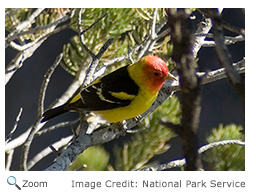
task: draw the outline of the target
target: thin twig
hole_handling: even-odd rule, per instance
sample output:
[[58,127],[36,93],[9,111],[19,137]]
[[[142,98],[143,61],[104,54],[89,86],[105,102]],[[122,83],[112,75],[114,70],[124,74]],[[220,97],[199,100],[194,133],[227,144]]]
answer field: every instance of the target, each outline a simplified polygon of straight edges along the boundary
[[136,46],[130,50],[129,54],[128,53],[122,56],[118,57],[112,59],[107,62],[104,63],[105,66],[107,66],[120,62],[124,60],[129,59],[129,55],[132,55],[133,54],[137,52],[142,46],[144,42],[142,42],[142,43]]
[[69,19],[70,19],[70,14],[66,14],[68,15],[65,15],[53,22],[43,26],[38,26],[34,28],[30,29],[26,31],[19,32],[11,36],[8,36],[7,41],[9,42],[13,41],[13,40],[18,38],[23,35],[36,33],[36,32],[51,28],[51,27],[55,27],[62,23],[63,23]]
[[156,27],[156,23],[157,11],[159,9],[155,8],[153,12],[152,25],[151,23],[150,34],[152,41],[156,36],[156,31],[155,33],[156,29],[155,31]]
[[[48,147],[46,148],[33,157],[28,163],[28,170],[29,170],[37,163],[52,152],[51,148]],[[63,138],[51,145],[53,146],[57,149],[58,149],[68,144],[72,138],[74,136],[69,136],[65,138]]]
[[145,40],[146,40],[145,44],[142,45],[144,46],[142,46],[140,51],[137,57],[139,59],[141,59],[146,53],[146,52],[151,50],[155,43],[156,42],[155,39],[157,37],[156,28],[156,20],[157,12],[157,8],[154,9],[154,10],[152,19],[150,28],[149,33],[149,34]]
[[41,122],[42,118],[37,118],[33,125],[32,126],[31,130],[23,146],[21,155],[20,164],[20,170],[25,171],[27,171],[27,162],[28,158],[29,150],[35,134],[38,131],[39,125]]
[[61,55],[58,55],[53,65],[49,68],[44,76],[44,79],[42,83],[39,95],[38,108],[38,117],[41,117],[43,115],[44,109],[44,102],[46,90],[50,81],[50,77],[51,77],[55,69],[56,69],[60,62],[63,56],[63,53],[59,54]]
[[32,127],[30,132],[23,146],[22,151],[20,166],[20,169],[26,171],[27,169],[27,162],[29,150],[34,137],[34,136],[39,129],[38,129],[42,119],[42,115],[44,110],[43,104],[45,96],[45,92],[47,87],[50,80],[50,78],[53,72],[59,63],[62,57],[62,52],[56,59],[56,60],[52,66],[51,66],[47,72],[44,80],[42,84],[39,97],[38,110],[38,116]]
[[16,56],[9,64],[6,68],[5,77],[5,84],[7,84],[15,72],[22,66],[24,61],[33,54],[36,49],[44,42],[46,38],[39,41],[40,42],[35,43],[29,48],[23,51],[18,53]]
[[20,110],[16,118],[16,120],[14,124],[13,128],[9,134],[7,135],[5,143],[6,145],[12,138],[12,136],[16,129],[18,125],[18,123],[20,120],[21,115],[23,110],[23,108],[20,108]]
[[11,8],[11,9],[5,12],[5,17],[14,15],[16,11],[17,12],[20,8]]
[[193,51],[194,57],[196,57],[198,53],[204,42],[206,36],[212,27],[212,24],[210,18],[206,18],[201,22],[200,22],[197,29],[195,34],[205,34],[201,36],[196,36],[194,42]]
[[169,28],[165,30],[157,35],[153,40],[153,41],[157,41],[162,38],[163,38],[168,35],[169,35],[171,31]]
[[108,15],[106,13],[102,16],[99,18],[88,27],[86,29],[82,30],[81,25],[81,19],[80,16],[81,18],[81,13],[78,15],[80,15],[79,19],[80,17],[79,21],[80,21],[78,24],[79,24],[78,28],[80,33],[80,37],[82,35],[90,29],[100,21]]
[[45,129],[43,129],[37,132],[36,135],[37,136],[39,136],[50,132],[56,129],[58,129],[64,127],[71,126],[77,123],[78,121],[79,123],[79,119],[77,119],[73,121],[62,122],[52,126]]
[[214,39],[216,43],[216,47],[215,47],[217,54],[222,66],[225,68],[225,71],[229,80],[237,92],[240,97],[243,107],[243,127],[245,123],[245,82],[244,80],[234,68],[232,65],[233,64],[231,55],[227,47],[223,41],[224,39],[223,30],[221,24],[223,24],[220,14],[216,12],[217,11],[213,9],[209,11],[209,12],[213,22],[213,31]]
[[232,65],[231,55],[228,50],[226,46],[223,41],[224,39],[222,28],[215,22],[214,25],[214,37],[216,44],[216,50],[219,58],[222,64],[222,65],[225,69],[227,74],[233,85],[239,84],[241,79],[240,78],[239,74],[235,71],[231,65]]
[[56,27],[56,23],[52,28],[47,30],[41,34],[33,41],[24,45],[19,45],[17,44],[13,41],[10,42],[10,46],[14,49],[20,51],[25,51],[30,48],[32,47],[39,42],[46,39],[50,36],[59,32],[62,30],[63,30],[69,27],[68,23],[66,26],[66,24],[59,27],[55,29],[54,28]]
[[[70,99],[80,86],[81,86],[82,82],[79,82],[84,80],[84,74],[80,74],[82,73],[78,71],[78,74],[71,84],[59,99],[52,104],[51,103],[51,107],[55,107],[59,105],[63,104],[69,100],[67,99]],[[33,127],[33,125],[30,127],[22,134],[17,138],[13,139],[12,141],[7,144],[5,150],[7,151],[15,148],[23,144],[26,140]],[[101,75],[103,71],[104,73],[105,67],[104,67],[98,71],[100,72],[99,74]],[[40,129],[44,124],[42,123],[38,125],[38,129]],[[98,72],[97,73],[98,75]]]
[[77,19],[79,34],[80,41],[83,47],[89,54],[93,59],[95,56],[95,54],[89,49],[88,48],[85,43],[83,34],[91,28],[97,23],[104,17],[105,17],[105,15],[99,19],[98,19],[92,24],[87,28],[84,31],[82,28],[81,24],[82,20],[82,16],[83,10],[84,9],[80,8],[78,10],[78,19]]
[[183,167],[186,163],[186,161],[184,157],[183,159],[182,159],[171,161],[170,162],[158,165],[149,167],[144,167],[140,169],[136,170],[139,171],[162,171],[167,169],[178,168],[176,167],[180,168]]
[[[217,81],[224,78],[227,78],[226,71],[225,73],[225,68],[220,68],[207,73],[205,72],[197,72],[197,74],[201,79],[201,83],[204,84],[211,83],[215,81]],[[236,71],[240,74],[245,73],[245,59],[242,59],[242,60],[232,65]]]
[[45,8],[39,8],[33,12],[26,21],[24,21],[17,26],[16,26],[15,30],[14,30],[10,33],[8,35],[5,40],[6,40],[6,46],[7,48],[9,44],[8,42],[9,38],[16,34],[17,33],[18,33],[22,30],[29,26],[32,26],[32,23],[34,20]]
[[[92,59],[92,61],[87,71],[86,75],[84,79],[83,84],[81,87],[82,88],[86,86],[91,82],[92,78],[92,77],[99,62],[99,60],[108,47],[112,42],[113,40],[112,38],[107,40],[107,41],[101,48],[97,55],[96,55],[90,50],[89,50],[84,41],[83,36],[84,38],[83,34],[91,28],[106,16],[106,14],[105,14],[84,30],[82,30],[82,26],[81,25],[83,9],[80,8],[78,11],[78,26],[80,41],[85,50],[88,52]],[[80,71],[84,70],[85,66],[86,65],[82,65],[83,68]]]
[[109,38],[111,39],[108,39],[106,43],[102,46],[100,50],[97,54],[97,55],[94,56],[92,61],[87,71],[86,76],[83,83],[83,86],[87,86],[92,80],[92,77],[99,62],[99,60],[103,54],[107,49],[112,42],[113,42],[113,38]]
[[[179,167],[179,168],[184,167],[186,163],[186,158],[182,159],[171,161],[167,163],[158,165],[156,166],[148,167],[144,167],[140,169],[137,170],[139,171],[160,171],[168,169],[176,168]],[[243,142],[239,140],[224,140],[222,141],[214,142],[203,146],[198,149],[198,154],[204,153],[205,152],[215,147],[225,145],[229,145],[234,144],[238,145],[245,146],[245,142]]]
[[210,143],[199,148],[198,153],[200,154],[206,152],[206,151],[218,146],[227,145],[234,144],[238,145],[245,146],[245,142],[243,142],[239,140],[225,140],[221,141]]
[[167,17],[162,18],[159,22],[159,23],[156,24],[155,32],[158,33],[159,33],[162,28],[166,25],[167,21]]
[[[234,44],[238,42],[244,41],[246,39],[241,35],[239,35],[234,37],[226,36],[225,35],[225,39],[224,43],[225,45],[229,45]],[[202,47],[215,47],[216,45],[215,41],[203,41],[203,43]]]
[[[129,53],[126,54],[122,56],[115,58],[112,59],[107,62],[104,63],[104,65],[108,66],[124,60],[129,59],[129,55],[130,56],[135,53],[140,49],[147,48],[146,46],[149,39],[149,36],[147,36],[141,43],[134,47],[135,48],[130,49]],[[156,29],[155,32],[160,34],[156,34],[155,38],[152,40],[155,41],[155,42],[164,37],[170,33],[170,29],[169,28],[164,31],[160,33],[159,32],[166,23],[167,19],[165,18],[164,18],[156,25]],[[142,57],[144,55],[143,51],[142,53]],[[138,56],[139,58],[139,55]]]
[[[24,61],[31,56],[40,45],[50,36],[68,27],[69,27],[69,24],[61,26],[55,29],[55,27],[57,27],[57,25],[66,21],[70,18],[70,15],[66,15],[58,20],[45,26],[44,28],[49,27],[33,41],[29,43],[23,45],[19,45],[12,41],[9,42],[9,39],[12,40],[20,33],[24,33],[16,29],[21,27],[18,27],[6,37],[6,44],[7,42],[9,43],[5,45],[9,45],[15,49],[19,51],[20,51],[16,56],[8,65],[6,68],[5,77],[5,83],[7,84],[15,72],[22,66]],[[39,9],[38,12],[35,12],[29,17],[33,17],[38,16],[35,14],[39,12]],[[29,22],[25,22],[24,25],[21,25],[22,27]],[[32,28],[31,31],[35,31]]]
[[236,27],[236,26],[231,25],[228,23],[224,21],[221,21],[220,26],[221,24],[222,28],[226,29],[232,32],[245,36],[245,29]]
[[20,51],[16,56],[9,64],[6,68],[5,77],[5,84],[7,84],[15,72],[22,66],[24,61],[31,56],[40,45],[50,36],[61,31],[62,30],[68,27],[70,25],[64,25],[50,32],[46,32],[39,37],[35,40],[34,41],[23,46],[16,45],[15,47],[18,47],[17,50],[21,50]]
[[8,154],[6,161],[6,165],[5,169],[6,171],[10,171],[10,169],[12,162],[14,151],[14,149],[13,149],[9,151]]
[[[209,17],[205,17],[203,21],[199,23],[198,27],[195,33],[196,36],[194,42],[194,46],[192,52],[193,50],[194,57],[196,57],[198,52],[205,42],[206,41],[204,41],[208,34],[208,33],[212,27],[212,23],[210,18]],[[223,10],[222,8],[221,8],[218,10],[220,14]],[[200,12],[200,9],[199,10]],[[199,35],[201,36],[198,36]]]

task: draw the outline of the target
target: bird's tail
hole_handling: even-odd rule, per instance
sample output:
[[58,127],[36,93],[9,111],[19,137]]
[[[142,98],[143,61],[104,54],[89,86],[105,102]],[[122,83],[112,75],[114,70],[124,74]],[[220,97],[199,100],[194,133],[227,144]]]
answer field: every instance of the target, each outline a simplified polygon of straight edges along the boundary
[[48,110],[45,112],[44,112],[42,121],[40,122],[44,122],[49,120],[50,119],[62,114],[66,112],[68,112],[68,110],[65,110],[64,106],[66,105],[61,105],[61,106]]

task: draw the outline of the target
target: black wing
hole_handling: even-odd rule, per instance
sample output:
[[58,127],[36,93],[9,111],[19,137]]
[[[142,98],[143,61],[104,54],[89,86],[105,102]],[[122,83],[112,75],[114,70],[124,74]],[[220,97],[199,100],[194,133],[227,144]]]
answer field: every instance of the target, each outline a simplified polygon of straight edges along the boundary
[[[139,91],[139,87],[130,77],[128,71],[128,66],[125,66],[103,77],[99,80],[93,83],[81,92],[81,96],[82,98],[75,102],[67,105],[65,107],[66,110],[81,110],[79,109],[91,111],[105,110],[112,109],[129,105],[132,100],[132,97],[137,95]],[[130,96],[126,96],[122,98],[118,97],[113,93],[119,93],[122,92]]]

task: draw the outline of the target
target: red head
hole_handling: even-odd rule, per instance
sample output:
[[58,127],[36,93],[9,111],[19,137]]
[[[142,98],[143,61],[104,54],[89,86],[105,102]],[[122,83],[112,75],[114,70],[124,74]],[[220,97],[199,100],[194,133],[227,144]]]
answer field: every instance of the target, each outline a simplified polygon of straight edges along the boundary
[[154,92],[158,92],[159,91],[166,80],[176,80],[176,78],[170,74],[167,66],[165,62],[160,58],[156,56],[146,56],[141,59],[141,63],[144,74],[142,74],[141,78],[141,82],[148,86],[150,91]]

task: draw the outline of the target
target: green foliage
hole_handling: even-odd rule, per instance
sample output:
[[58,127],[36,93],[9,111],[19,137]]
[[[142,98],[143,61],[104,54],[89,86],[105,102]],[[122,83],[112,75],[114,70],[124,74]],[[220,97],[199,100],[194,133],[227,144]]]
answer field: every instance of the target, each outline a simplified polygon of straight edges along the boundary
[[[207,162],[209,166],[208,170],[227,171],[227,170],[236,171],[244,171],[245,169],[245,148],[246,147],[237,145],[229,144],[231,145],[226,145],[215,147],[203,153],[203,160]],[[244,136],[240,133],[240,129],[241,131],[243,127],[232,124],[224,126],[221,123],[218,128],[213,129],[211,134],[206,139],[208,143],[210,143],[222,140],[231,139],[240,139]]]
[[[27,20],[33,14],[34,10],[35,9],[26,8],[14,9],[14,11],[11,8],[5,9],[5,13],[11,12],[13,13],[6,14],[5,21],[5,30],[12,32],[18,25]],[[33,26],[36,27],[43,26],[51,23],[56,21],[61,15],[65,15],[68,10],[69,9],[62,8],[64,9],[58,8],[54,9],[46,9],[42,12],[39,15],[36,19],[32,21]],[[37,31],[33,33],[29,34],[25,34],[21,36],[24,40],[28,40],[32,41],[41,36],[44,32],[53,30],[53,27],[48,29],[40,31]],[[23,31],[29,30],[32,27],[29,25],[28,27],[23,29]]]
[[[88,28],[90,29],[83,34],[84,42],[86,45],[92,52],[97,53],[106,41],[110,38],[114,38],[114,40],[102,57],[101,62],[103,63],[111,59],[127,54],[129,48],[132,48],[143,41],[149,32],[149,27],[151,23],[151,19],[153,14],[153,9],[116,8],[87,8],[82,10],[82,18],[81,25],[84,30]],[[89,54],[85,51],[81,43],[78,35],[72,38],[70,42],[63,47],[63,60],[60,65],[68,72],[74,76],[82,64],[89,64],[91,61]],[[168,43],[170,39],[162,39],[155,47],[153,53],[158,54],[169,51],[171,49]],[[71,27],[73,30],[78,32],[77,27],[78,10],[77,9],[71,20]],[[165,13],[164,9],[158,9],[157,18],[157,22],[158,22],[165,17]],[[109,71],[129,63],[128,61],[123,61],[109,68]],[[89,28],[92,24],[102,17],[93,27]]]
[[161,125],[160,120],[163,116],[167,120],[173,123],[180,123],[180,103],[177,97],[174,97],[167,99],[156,111],[145,118],[143,126],[145,127],[145,129],[132,135],[130,140],[124,143],[122,147],[116,145],[113,150],[116,161],[114,167],[115,170],[133,170],[138,169],[145,165],[154,156],[166,152],[170,147],[165,143],[176,135],[169,129]]
[[[5,30],[10,31],[12,30],[23,21],[27,20],[27,18],[31,15],[32,11],[32,10],[27,8],[23,8],[21,9],[17,9],[14,13],[8,14],[6,15],[5,20]],[[4,12],[9,13],[7,12],[11,11],[11,8],[8,8],[4,10],[6,11]]]
[[[114,38],[113,43],[108,48],[100,60],[103,63],[111,59],[127,54],[128,50],[142,43],[150,32],[150,27],[154,9],[150,8],[86,8],[82,10],[82,15],[81,26],[83,30],[88,28],[90,29],[83,34],[84,43],[92,52],[97,53],[106,41],[110,38]],[[75,75],[76,73],[83,64],[89,65],[91,61],[91,58],[85,50],[80,42],[79,36],[77,35],[72,38],[69,43],[63,46],[63,60],[61,61],[61,65],[66,71],[72,75]],[[10,32],[14,30],[16,26],[27,20],[33,13],[36,9],[24,8],[19,9],[5,9],[6,14],[5,21],[5,29]],[[53,8],[51,9],[46,9],[39,14],[32,22],[33,28],[46,25],[52,23],[62,16],[68,13],[71,9],[59,8]],[[161,57],[165,60],[169,60],[169,55],[167,59],[163,58],[165,54],[170,54],[173,46],[169,43],[170,39],[168,35],[155,43],[152,53]],[[33,41],[47,31],[52,31],[54,27],[50,27],[52,28],[39,31],[29,34],[22,35],[21,38],[25,40]],[[70,20],[70,28],[78,33],[78,9],[76,9]],[[165,17],[165,9],[158,9],[157,13],[156,22],[157,23]],[[126,60],[109,67],[108,72],[118,67],[128,64],[129,60]],[[98,20],[100,20],[90,28],[89,27]],[[29,30],[32,26],[28,26],[25,30]],[[136,59],[135,53],[132,58]]]
[[84,151],[83,153],[79,155],[69,168],[66,170],[71,171],[79,170],[86,171],[99,171],[106,170],[108,165],[109,159],[109,155],[102,146],[92,146]]

